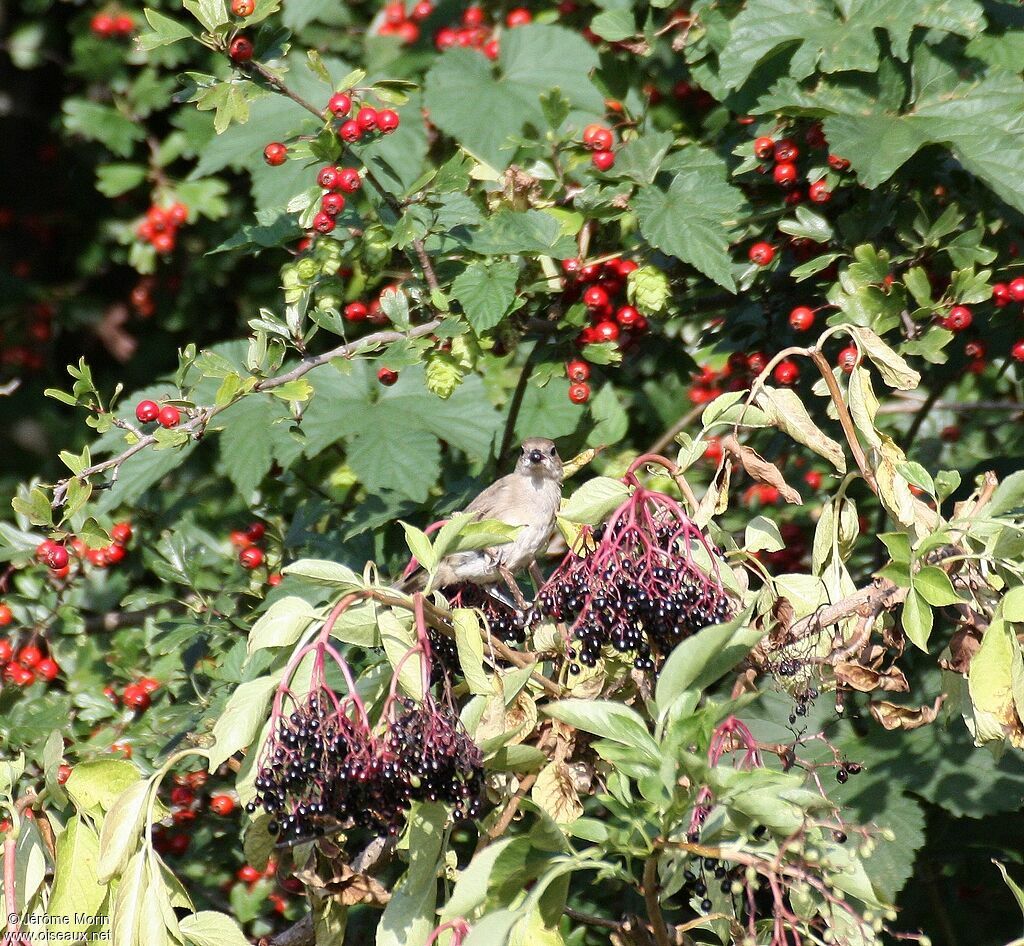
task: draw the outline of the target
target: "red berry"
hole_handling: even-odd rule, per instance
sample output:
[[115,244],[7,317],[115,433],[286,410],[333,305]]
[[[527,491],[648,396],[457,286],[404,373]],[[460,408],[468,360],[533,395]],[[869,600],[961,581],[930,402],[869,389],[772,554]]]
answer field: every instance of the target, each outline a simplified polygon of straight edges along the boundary
[[37,647],[33,645],[29,645],[19,650],[15,657],[16,661],[28,669],[32,669],[38,666],[43,657],[41,650]]
[[1024,339],[1020,339],[1011,347],[1011,357],[1018,362],[1024,362]]
[[112,565],[118,563],[124,559],[127,553],[125,547],[122,545],[114,543],[105,547],[101,550],[104,556],[105,562]]
[[382,134],[390,134],[398,128],[400,123],[400,117],[396,111],[389,109],[383,109],[376,113],[376,125]]
[[776,165],[773,170],[773,179],[779,186],[787,189],[793,186],[796,182],[798,178],[798,174],[796,166],[789,162],[783,162]]
[[339,168],[336,188],[346,193],[353,193],[359,190],[361,186],[361,177],[358,170],[354,168]]
[[151,699],[148,693],[136,684],[130,684],[123,690],[122,700],[123,704],[130,709],[142,712],[146,710],[151,704]]
[[859,353],[856,346],[849,346],[841,351],[837,359],[837,365],[847,372],[852,372],[858,361]]
[[232,0],[231,9],[233,14],[241,18],[246,18],[252,15],[255,11],[255,4],[254,0]]
[[832,194],[828,187],[826,180],[821,179],[812,183],[808,189],[808,197],[812,202],[822,204],[827,203],[831,198]]
[[188,218],[188,209],[186,205],[180,202],[174,202],[167,210],[167,217],[170,223],[175,227],[179,227],[186,223]]
[[248,548],[252,543],[252,541],[244,530],[235,530],[231,532],[229,537],[231,544],[239,548]]
[[58,768],[56,775],[56,780],[59,785],[64,785],[68,780],[72,772],[72,769],[70,765],[62,763]]
[[254,867],[247,864],[238,870],[236,876],[239,881],[250,884],[260,880],[262,876],[261,872]]
[[151,677],[142,677],[137,681],[137,685],[145,692],[150,695],[160,688],[160,682]]
[[157,419],[160,426],[170,429],[175,427],[180,423],[181,415],[179,409],[171,405],[166,405],[160,409]]
[[581,266],[578,275],[579,281],[584,282],[590,282],[598,278],[601,273],[601,269],[600,264],[592,263]]
[[368,106],[362,106],[359,110],[356,116],[355,120],[362,132],[376,130],[378,114],[375,108]]
[[792,384],[799,377],[799,369],[797,364],[793,361],[786,359],[779,363],[774,369],[773,376],[778,383],[784,385]]
[[470,27],[476,27],[481,25],[484,20],[484,10],[479,6],[470,6],[463,12],[462,19],[463,25]]
[[129,35],[135,30],[135,23],[133,18],[129,15],[125,14],[121,14],[114,18],[113,27],[113,31],[118,34],[125,35]]
[[[0,603],[0,627],[9,626],[13,620],[13,615],[9,606],[5,603]],[[0,658],[1,661],[4,658]]]
[[799,155],[799,149],[791,139],[785,138],[778,141],[774,146],[773,155],[776,162],[792,162],[796,160]]
[[601,309],[609,304],[609,300],[607,292],[600,286],[590,286],[584,293],[582,298],[585,306],[589,309]]
[[111,537],[116,544],[123,545],[127,545],[130,541],[133,535],[132,525],[127,521],[123,522],[115,523],[110,532]]
[[115,30],[114,23],[114,18],[107,14],[99,13],[92,17],[90,24],[90,28],[94,34],[100,37],[112,36]]
[[39,661],[36,671],[40,678],[48,682],[52,682],[58,675],[60,671],[58,664],[51,657],[46,657]]
[[340,177],[340,169],[333,166],[327,166],[318,171],[317,182],[320,187],[329,190],[335,189],[338,185]]
[[594,328],[594,334],[598,342],[611,342],[615,341],[619,338],[620,332],[619,326],[613,321],[600,321]]
[[69,554],[67,550],[64,546],[53,544],[47,553],[45,561],[49,568],[54,571],[59,571],[63,569],[68,565],[69,559]]
[[830,167],[837,171],[846,171],[850,166],[850,161],[837,155],[829,155],[827,160]]
[[966,343],[964,349],[966,356],[973,359],[981,359],[985,358],[987,351],[987,347],[983,340],[975,339]]
[[412,20],[421,21],[427,19],[432,13],[434,8],[430,0],[419,0],[412,9],[411,16]]
[[754,142],[753,147],[753,151],[756,157],[763,160],[768,158],[774,154],[775,143],[771,137],[759,137]]
[[333,231],[336,225],[332,216],[324,211],[320,211],[314,217],[312,223],[313,228],[318,232],[323,234],[327,234]]
[[254,569],[263,564],[264,556],[262,550],[255,546],[251,546],[239,552],[239,561],[242,566],[247,569]]
[[400,1],[389,3],[384,7],[384,17],[386,22],[393,25],[403,22],[405,18],[405,7],[404,3]]
[[230,795],[224,794],[219,794],[213,796],[210,800],[209,808],[215,813],[222,816],[227,816],[234,810],[235,806],[234,800]]
[[35,674],[29,669],[15,663],[8,665],[4,672],[5,678],[14,685],[22,687],[30,685],[35,682]]
[[108,685],[103,688],[102,693],[105,698],[110,702],[116,706],[119,702],[119,698],[114,688]]
[[5,664],[11,661],[13,654],[13,649],[10,641],[4,639],[0,639],[0,663]]
[[251,542],[258,542],[262,540],[265,535],[266,529],[264,523],[258,521],[249,524],[246,528],[245,533],[248,538]]
[[620,259],[617,263],[616,267],[618,274],[622,279],[626,279],[629,274],[639,269],[639,264],[633,260],[625,259]]
[[804,482],[813,490],[818,490],[822,484],[822,475],[819,471],[811,470],[804,475]]
[[954,332],[960,332],[966,330],[972,324],[973,318],[971,310],[967,306],[957,305],[952,307],[946,317],[942,319],[941,323],[944,328]]
[[615,318],[619,325],[623,328],[630,328],[634,327],[638,324],[639,320],[643,318],[639,312],[635,307],[627,305],[619,308],[616,313]]
[[338,130],[338,134],[341,139],[349,143],[353,143],[360,140],[363,133],[359,124],[355,121],[350,119],[344,122]]
[[392,386],[397,382],[399,375],[397,371],[384,367],[383,367],[378,370],[377,377],[379,383],[385,386]]
[[190,842],[189,834],[178,832],[169,836],[166,841],[167,850],[170,855],[179,856],[183,855],[188,849]]
[[332,217],[337,215],[344,209],[345,203],[345,199],[342,194],[332,192],[324,195],[321,204],[321,208],[323,212]]
[[992,296],[995,306],[1001,308],[1006,306],[1011,300],[1009,288],[1005,283],[997,283],[992,285]]
[[589,400],[590,394],[589,386],[584,382],[580,382],[569,385],[568,396],[571,402],[575,404],[584,404]]
[[160,408],[158,404],[151,400],[145,400],[138,403],[135,411],[137,420],[141,423],[148,423],[156,420],[160,412]]
[[598,170],[602,172],[606,172],[614,166],[615,160],[615,154],[611,151],[597,151],[592,154],[591,161],[592,165]]
[[765,354],[761,352],[752,352],[747,357],[747,369],[754,374],[759,374],[763,371],[767,364],[767,358]]
[[566,367],[566,373],[569,380],[576,383],[580,383],[589,379],[590,373],[590,367],[587,362],[580,360],[573,360],[568,363]]
[[344,315],[347,320],[355,322],[365,320],[368,312],[367,307],[363,302],[356,301],[345,306]]
[[601,125],[590,125],[584,130],[582,138],[585,146],[591,150],[597,152],[602,152],[609,151],[612,147],[614,143],[614,137],[611,130]]
[[1019,277],[1012,280],[1008,285],[1008,289],[1011,299],[1018,302],[1024,301],[1024,277]]
[[805,331],[812,327],[814,320],[814,312],[810,307],[804,306],[798,306],[793,309],[789,316],[789,323],[796,331]]
[[328,101],[327,107],[330,112],[337,117],[348,115],[352,107],[352,100],[350,95],[344,92],[336,92]]
[[751,262],[759,266],[767,266],[773,261],[776,252],[775,247],[766,242],[758,242],[751,246],[748,252],[748,256]]
[[253,58],[254,52],[254,48],[252,43],[246,36],[237,36],[231,43],[229,47],[229,56],[232,61],[238,63],[244,63],[249,61]]

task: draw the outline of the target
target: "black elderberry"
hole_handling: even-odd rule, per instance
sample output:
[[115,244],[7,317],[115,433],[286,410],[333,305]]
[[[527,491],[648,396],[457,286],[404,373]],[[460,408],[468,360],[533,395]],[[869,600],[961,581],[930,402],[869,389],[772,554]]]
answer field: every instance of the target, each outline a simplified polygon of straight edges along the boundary
[[851,762],[845,764],[846,771],[851,775],[855,775],[859,774],[863,770],[860,764],[855,762]]
[[836,773],[836,779],[839,784],[845,784],[848,779],[848,772],[846,768],[840,768]]
[[833,838],[835,842],[841,844],[845,844],[848,839],[846,834],[842,831],[836,830],[833,834]]
[[696,896],[705,896],[707,892],[707,886],[705,882],[701,880],[694,884],[694,892]]
[[764,825],[757,825],[754,829],[752,833],[755,839],[760,839],[764,837],[767,831],[767,827]]
[[730,893],[731,891],[733,881],[730,879],[726,879],[721,882],[720,886],[720,890],[724,893]]
[[711,910],[713,905],[710,899],[704,898],[700,905],[701,911],[708,914]]
[[726,876],[727,872],[726,867],[719,865],[714,870],[714,875],[718,880]]

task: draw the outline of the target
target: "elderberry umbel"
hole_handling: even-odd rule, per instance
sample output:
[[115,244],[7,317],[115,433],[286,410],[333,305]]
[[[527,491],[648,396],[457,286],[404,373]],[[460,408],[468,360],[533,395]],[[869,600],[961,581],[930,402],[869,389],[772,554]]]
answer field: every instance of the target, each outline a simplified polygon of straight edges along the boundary
[[645,489],[629,474],[635,486],[632,496],[602,525],[583,536],[576,550],[572,549],[538,594],[539,611],[570,626],[570,659],[579,664],[594,667],[607,645],[617,652],[632,654],[635,668],[650,671],[685,637],[728,618],[731,608],[717,574],[709,575],[695,563],[694,552],[703,547],[716,570],[715,551],[676,501],[665,494]]

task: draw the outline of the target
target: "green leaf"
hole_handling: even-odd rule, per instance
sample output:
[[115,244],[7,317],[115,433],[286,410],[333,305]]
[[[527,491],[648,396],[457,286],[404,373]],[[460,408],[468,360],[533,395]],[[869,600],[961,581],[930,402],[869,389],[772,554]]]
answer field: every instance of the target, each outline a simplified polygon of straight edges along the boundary
[[378,925],[375,942],[376,946],[425,946],[436,924],[435,915],[437,892],[437,877],[447,815],[446,809],[440,804],[417,804],[410,810],[408,836],[409,868],[396,886]]
[[463,608],[455,608],[452,613],[459,664],[471,693],[485,695],[493,694],[493,688],[488,677],[483,668],[484,652],[480,624],[475,611]]
[[518,267],[511,261],[499,260],[490,265],[477,261],[470,264],[452,283],[451,293],[461,304],[468,320],[477,334],[483,334],[498,324],[508,313],[515,298],[515,289],[518,276]]
[[560,26],[533,24],[505,32],[502,38],[500,57],[496,67],[473,50],[452,49],[443,54],[428,72],[425,82],[425,101],[433,123],[467,150],[499,171],[511,164],[519,147],[514,143],[525,134],[528,124],[540,129],[547,124],[540,98],[557,87],[575,109],[584,111],[587,120],[595,120],[604,113],[603,97],[588,77],[598,64],[597,52],[577,33]]
[[74,766],[64,788],[79,810],[87,812],[107,811],[126,790],[141,778],[141,774],[130,761],[118,759],[104,759],[80,763]]
[[97,879],[104,885],[124,870],[130,858],[142,840],[142,833],[150,791],[150,782],[141,780],[128,787],[104,816],[100,837],[100,854],[97,869]]
[[1022,914],[1024,914],[1024,891],[1010,876],[1004,865],[997,860],[993,859],[993,862],[1000,872],[1004,881],[1016,900],[1019,908],[1021,909]]
[[749,552],[764,551],[775,552],[785,548],[785,543],[775,522],[763,516],[756,516],[748,522],[745,530],[744,549]]
[[235,753],[250,746],[262,727],[265,720],[272,696],[277,686],[277,677],[265,676],[240,684],[234,691],[228,701],[223,712],[216,722],[212,732],[215,742],[208,752],[208,767],[211,772],[215,770]]
[[785,388],[777,389],[764,384],[758,388],[754,403],[766,414],[769,421],[798,442],[808,447],[826,459],[842,474],[846,472],[846,461],[842,446],[823,432],[812,420],[806,408],[795,391]]
[[532,209],[524,211],[501,210],[488,217],[472,235],[468,243],[469,249],[483,256],[525,254],[559,256],[571,256],[577,249],[575,241],[569,235],[564,233],[557,217],[541,210]]
[[920,384],[921,374],[911,367],[906,360],[885,343],[877,333],[867,327],[850,325],[849,329],[859,348],[876,367],[887,385],[899,390],[912,390]]
[[651,764],[659,765],[660,753],[643,720],[635,711],[621,704],[597,700],[569,699],[547,704],[539,708],[543,713],[584,731],[637,749],[645,755]]
[[125,193],[138,186],[146,180],[147,170],[144,165],[129,163],[111,163],[97,167],[97,182],[96,189],[105,196],[113,198]]
[[946,572],[935,566],[923,566],[913,577],[913,587],[932,607],[939,607],[951,605],[959,602],[961,598],[954,589]]
[[750,613],[748,608],[727,623],[706,628],[681,642],[670,654],[659,675],[654,696],[660,713],[664,712],[686,690],[702,690],[734,667],[756,645],[763,635],[763,631],[749,625]]
[[779,222],[778,229],[790,235],[811,240],[817,243],[827,243],[831,241],[834,235],[833,229],[824,216],[811,210],[805,206],[799,205],[795,212],[795,219],[784,219]]
[[[99,839],[94,830],[79,814],[70,818],[56,841],[56,860],[53,884],[47,908],[50,917],[61,918],[54,924],[72,935],[86,932],[92,924],[79,918],[96,915],[107,894],[107,887],[98,881]],[[64,917],[71,917],[71,923],[64,922]]]
[[621,480],[608,477],[595,477],[585,483],[572,493],[568,499],[564,500],[559,513],[560,517],[574,523],[592,525],[600,523],[626,500],[630,494],[630,490]]
[[344,591],[355,590],[362,587],[362,582],[353,570],[340,563],[314,559],[301,559],[284,567],[281,572],[287,575],[295,575],[320,584],[335,586]]
[[903,609],[901,619],[903,629],[909,639],[920,649],[927,652],[927,646],[933,624],[933,613],[927,601],[921,593],[912,588],[908,593]]
[[630,8],[620,8],[607,9],[594,16],[590,22],[590,29],[600,37],[610,42],[616,42],[634,36],[637,32],[634,14]]
[[144,14],[150,26],[150,30],[144,32],[139,36],[138,41],[143,50],[149,51],[159,47],[172,44],[184,39],[195,38],[191,30],[175,20],[155,10],[146,8]]
[[111,917],[111,928],[113,946],[134,946],[138,941],[138,931],[144,910],[143,906],[147,887],[150,882],[146,851],[140,851],[131,858],[120,880],[115,897]]
[[295,596],[286,596],[274,602],[252,627],[248,637],[247,650],[250,655],[260,649],[274,647],[285,647],[294,644],[313,621],[320,617],[319,612],[303,599]]
[[729,244],[744,203],[743,194],[727,182],[726,164],[712,153],[691,145],[677,156],[680,169],[666,192],[654,186],[641,189],[632,201],[644,237],[655,247],[688,263],[726,289],[735,290]]
[[207,32],[214,32],[222,25],[228,23],[228,11],[224,0],[183,0],[183,6],[193,14]]
[[141,123],[134,121],[113,108],[85,99],[70,98],[64,102],[64,125],[69,133],[81,136],[101,143],[119,157],[128,157],[132,152],[134,144],[145,137],[145,129]]
[[235,920],[223,913],[212,911],[202,911],[182,919],[179,924],[180,932],[196,946],[248,946],[248,940]]
[[1024,586],[1018,585],[1008,590],[1001,601],[1001,615],[1005,620],[1016,623],[1020,623],[1024,622]]

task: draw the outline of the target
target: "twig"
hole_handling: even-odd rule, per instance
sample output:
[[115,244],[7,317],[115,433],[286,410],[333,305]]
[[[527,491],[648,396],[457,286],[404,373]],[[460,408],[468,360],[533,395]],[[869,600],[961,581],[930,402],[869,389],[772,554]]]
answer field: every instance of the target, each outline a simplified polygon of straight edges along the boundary
[[605,929],[616,931],[621,930],[622,924],[618,922],[582,912],[568,906],[564,906],[563,911],[567,917],[583,924]]
[[477,847],[477,852],[484,848],[487,844],[501,836],[508,828],[519,809],[520,804],[532,787],[537,777],[534,772],[523,777],[516,791],[509,800],[495,824],[481,837]]
[[659,895],[659,886],[657,880],[657,869],[659,852],[655,851],[646,860],[642,879],[643,894],[653,935],[657,946],[672,946],[661,909]]
[[239,67],[246,72],[255,72],[277,92],[289,98],[318,118],[323,121],[327,120],[326,110],[319,110],[307,100],[297,94],[276,75],[258,61],[252,60]]
[[534,367],[541,343],[539,340],[534,345],[527,357],[520,372],[516,387],[509,403],[509,409],[498,454],[499,458],[505,456],[511,445],[518,417],[525,395],[526,387]]
[[662,453],[668,446],[674,442],[676,436],[701,416],[705,405],[699,405],[692,408],[679,418],[650,445],[644,452],[658,454]]
[[428,254],[421,239],[412,240],[412,244],[424,273],[424,276],[429,288],[433,292],[439,291],[440,286]]

